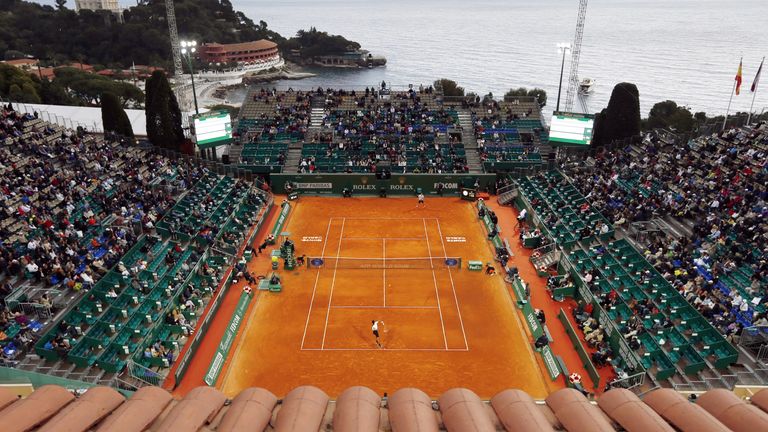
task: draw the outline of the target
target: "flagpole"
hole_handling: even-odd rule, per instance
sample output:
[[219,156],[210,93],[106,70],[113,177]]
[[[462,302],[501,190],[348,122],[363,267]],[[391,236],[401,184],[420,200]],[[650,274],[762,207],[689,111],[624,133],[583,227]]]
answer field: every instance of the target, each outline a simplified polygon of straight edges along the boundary
[[[750,107],[747,124],[748,126],[751,122],[751,118],[753,110],[754,103],[756,96],[757,91],[759,87],[759,83],[757,86],[753,83],[754,87],[753,96]],[[762,66],[764,62],[765,58],[764,56],[761,62],[760,68],[758,71],[758,75],[755,79],[759,79],[759,76],[762,71]]]
[[[725,116],[722,128],[722,131],[724,131],[726,127],[733,96],[735,92],[735,90],[738,84],[738,80],[734,79],[734,83],[727,110]],[[743,56],[740,60],[739,71],[739,73],[737,73],[737,79],[740,74],[743,61]]]
[[734,95],[737,83],[736,83],[734,79],[734,83],[727,110],[725,116],[723,124],[721,131],[725,131],[727,121],[729,114],[730,109],[733,96]]

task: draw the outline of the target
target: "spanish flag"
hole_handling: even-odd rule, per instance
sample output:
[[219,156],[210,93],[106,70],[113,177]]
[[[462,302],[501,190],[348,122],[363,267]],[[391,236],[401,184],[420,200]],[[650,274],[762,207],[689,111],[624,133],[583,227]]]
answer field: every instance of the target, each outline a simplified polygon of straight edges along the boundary
[[740,89],[742,82],[742,61],[740,61],[739,67],[736,75],[735,78],[736,83],[735,94],[738,95],[740,94]]

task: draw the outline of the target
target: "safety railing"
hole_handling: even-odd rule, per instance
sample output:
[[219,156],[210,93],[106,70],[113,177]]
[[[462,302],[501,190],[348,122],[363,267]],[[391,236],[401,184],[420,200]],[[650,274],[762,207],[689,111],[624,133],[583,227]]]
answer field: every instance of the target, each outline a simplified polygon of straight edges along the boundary
[[622,379],[614,380],[609,383],[612,388],[621,388],[630,389],[640,387],[645,383],[645,379],[647,374],[645,371],[640,373],[634,374]]
[[142,365],[137,363],[132,360],[128,360],[127,365],[128,370],[131,377],[147,385],[156,386],[161,386],[168,375],[163,373],[163,372],[150,369]]

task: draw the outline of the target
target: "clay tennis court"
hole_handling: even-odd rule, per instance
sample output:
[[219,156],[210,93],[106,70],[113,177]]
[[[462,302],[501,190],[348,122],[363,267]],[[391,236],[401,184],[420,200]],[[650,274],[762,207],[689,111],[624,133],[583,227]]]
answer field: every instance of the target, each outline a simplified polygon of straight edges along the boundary
[[[471,203],[454,198],[428,198],[425,207],[417,207],[415,198],[301,198],[295,204],[286,229],[295,243],[298,256],[304,254],[313,265],[291,271],[279,270],[283,283],[283,293],[259,293],[217,386],[230,396],[256,384],[282,396],[300,384],[316,385],[335,397],[350,385],[365,385],[381,393],[414,386],[436,395],[454,387],[470,385],[482,397],[490,397],[504,388],[520,388],[536,397],[544,397],[550,392],[502,278],[466,270],[467,260],[492,261],[492,252]],[[377,346],[371,330],[371,320],[380,320],[381,347]]]

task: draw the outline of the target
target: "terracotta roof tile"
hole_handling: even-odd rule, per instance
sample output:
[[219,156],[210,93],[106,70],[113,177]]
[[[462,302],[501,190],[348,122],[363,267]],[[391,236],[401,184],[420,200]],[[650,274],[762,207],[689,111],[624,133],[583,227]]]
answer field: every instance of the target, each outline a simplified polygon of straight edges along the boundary
[[768,431],[768,415],[760,409],[747,403],[735,395],[730,391],[723,389],[715,389],[709,391],[697,399],[697,405],[700,406],[719,420],[727,427],[737,432],[745,432]]
[[85,431],[103,419],[125,402],[125,398],[114,389],[107,387],[93,387],[88,390],[81,396],[58,412],[46,425],[40,428],[39,432]]
[[269,391],[259,388],[249,388],[237,395],[229,405],[223,393],[209,387],[197,387],[180,400],[174,401],[169,393],[157,387],[142,388],[126,400],[114,390],[103,387],[92,388],[77,398],[59,386],[42,386],[24,400],[0,388],[0,431],[80,431],[91,430],[117,432],[152,430],[181,432],[202,430],[220,432],[247,430],[283,431],[309,431],[326,430],[362,432],[384,430],[399,432],[532,431],[562,430],[573,431],[727,431],[731,430],[753,432],[768,430],[768,414],[760,408],[768,399],[768,390],[763,390],[752,397],[752,402],[741,400],[728,390],[709,390],[694,403],[671,389],[654,390],[642,399],[627,390],[618,389],[607,392],[595,404],[573,389],[563,389],[551,394],[544,403],[535,401],[521,390],[506,390],[493,397],[490,402],[482,401],[471,390],[459,388],[446,391],[433,406],[432,399],[419,389],[411,388],[401,389],[392,395],[387,406],[382,406],[381,396],[366,387],[352,387],[343,392],[335,403],[319,388],[305,386],[294,389],[281,401]]
[[393,432],[428,432],[439,431],[437,414],[432,410],[432,401],[425,393],[418,389],[412,388],[407,388],[396,391],[389,400],[389,421]]
[[347,389],[339,396],[336,402],[336,407],[334,411],[333,424],[334,430],[341,432],[377,432],[380,426],[381,406],[381,397],[368,387],[356,386]]
[[709,413],[697,405],[690,403],[685,397],[671,389],[659,389],[648,394],[642,401],[648,405],[669,423],[678,429],[685,431],[716,432],[725,432],[730,430]]
[[62,387],[51,385],[47,385],[39,388],[28,397],[20,400],[0,411],[0,425],[2,425],[4,432],[21,432],[29,430],[36,426],[41,425],[57,413],[69,403],[75,399],[75,396]]
[[197,387],[191,391],[177,404],[172,409],[156,429],[157,431],[180,432],[195,432],[205,425],[213,421],[219,411],[224,405],[227,399],[225,395],[216,389],[209,387]]
[[531,396],[521,390],[513,390],[509,389],[499,393],[491,399],[491,404],[504,427],[509,430],[514,430],[522,432],[554,431],[553,426],[544,414],[542,410],[538,408],[535,402]]
[[259,388],[249,388],[239,393],[232,402],[230,407],[217,429],[218,432],[235,432],[243,430],[247,428],[254,430],[264,430],[271,420],[273,412],[277,404],[278,400],[276,396],[267,390]]
[[1,410],[18,400],[18,396],[14,394],[8,390],[4,389],[0,389],[0,410]]
[[598,407],[604,411],[608,417],[620,425],[629,432],[645,432],[662,431],[674,432],[674,429],[667,424],[656,412],[643,402],[633,393],[625,389],[613,389],[603,394],[598,400]]
[[615,430],[602,411],[587,400],[582,393],[574,389],[566,388],[557,391],[549,395],[546,399],[546,403],[552,410],[558,419],[567,430],[575,432],[600,431],[613,431]]
[[452,430],[472,432],[492,432],[496,430],[491,419],[486,411],[484,404],[476,394],[468,389],[457,388],[448,391],[442,394],[438,401],[444,425],[448,430]]
[[760,408],[765,412],[768,412],[768,391],[762,391],[755,394],[751,397],[751,403],[756,406]]
[[277,47],[277,43],[264,39],[260,40],[240,43],[226,44],[211,43],[203,44],[202,47],[223,47],[225,51],[232,52],[243,51],[272,49]]
[[111,415],[99,424],[98,432],[105,432],[140,431],[146,429],[150,424],[156,420],[172,400],[172,396],[166,391],[158,387],[144,387],[135,392],[129,400],[113,411]]
[[312,431],[319,430],[327,409],[329,398],[323,391],[315,387],[309,386],[301,386],[288,393],[283,401],[282,408],[278,411],[275,429],[275,431],[282,432],[291,432]]

